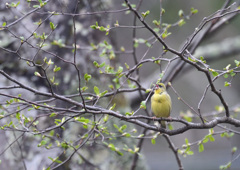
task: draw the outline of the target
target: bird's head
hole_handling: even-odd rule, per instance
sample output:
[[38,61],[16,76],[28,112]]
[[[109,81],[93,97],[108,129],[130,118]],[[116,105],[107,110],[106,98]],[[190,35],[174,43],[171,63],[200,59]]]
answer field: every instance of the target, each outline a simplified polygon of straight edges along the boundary
[[155,93],[161,93],[167,90],[166,89],[166,88],[164,84],[162,83],[158,83],[157,85],[156,83],[155,89]]

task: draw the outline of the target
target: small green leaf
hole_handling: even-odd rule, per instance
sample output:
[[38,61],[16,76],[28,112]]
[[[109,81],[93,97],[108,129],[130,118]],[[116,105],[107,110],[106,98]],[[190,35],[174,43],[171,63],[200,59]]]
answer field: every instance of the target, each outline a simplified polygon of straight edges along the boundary
[[103,119],[105,123],[106,122],[108,121],[109,115],[105,115]]
[[101,67],[105,66],[105,62],[104,62],[100,64],[99,67],[99,68],[103,68]]
[[91,78],[92,76],[86,73],[85,72],[84,78],[87,83]]
[[209,140],[206,136],[202,141],[202,143],[207,143]]
[[206,59],[205,61],[203,56],[200,56],[200,60],[204,63],[206,63]]
[[123,69],[123,67],[119,66],[117,73],[122,73]]
[[232,150],[232,154],[233,154],[237,151],[237,147],[233,147]]
[[184,15],[184,13],[182,9],[181,10],[180,9],[178,13],[179,17],[183,17]]
[[226,87],[231,85],[231,83],[230,83],[226,81],[225,80],[224,86]]
[[172,34],[170,33],[168,33],[167,30],[162,34],[162,38],[164,39],[168,37],[168,36]]
[[106,28],[102,26],[98,29],[101,31],[106,31]]
[[94,25],[89,26],[93,29],[97,29],[97,27],[98,26]]
[[126,62],[125,64],[126,68],[129,70],[130,67],[129,66]]
[[146,101],[142,101],[140,105],[140,108],[145,109],[146,109]]
[[126,129],[127,127],[127,125],[125,123],[124,125],[119,128],[122,130],[122,131]]
[[185,138],[185,142],[188,147],[189,143],[189,142],[187,138]]
[[56,30],[54,29],[56,28],[52,22],[50,22],[50,27],[52,30]]
[[229,162],[225,165],[221,165],[220,168],[219,166],[220,170],[225,170],[230,169],[231,165],[231,162]]
[[193,155],[194,153],[194,152],[189,150],[189,151],[186,152],[188,156],[189,155]]
[[122,156],[125,155],[121,152],[120,152],[118,148],[115,148],[115,150],[118,155]]
[[152,144],[155,144],[156,142],[155,138],[152,138],[151,141]]
[[126,116],[130,116],[133,115],[134,112],[133,111],[131,112],[126,112],[125,114]]
[[109,145],[108,143],[108,147],[112,150],[115,151],[115,145],[111,143]]
[[88,125],[87,124],[83,124],[83,128],[86,129],[88,129]]
[[33,8],[40,8],[40,5],[33,5]]
[[139,68],[143,66],[143,64],[140,64],[140,66],[139,64],[137,68]]
[[210,73],[211,72],[214,77],[218,76],[220,74],[213,69],[209,69]]
[[144,19],[148,14],[149,16],[150,11],[149,10],[145,12],[142,12],[141,14],[143,17]]
[[196,62],[196,60],[190,57],[188,57],[188,60],[194,62]]
[[113,110],[115,108],[116,104],[115,102],[113,105],[113,106],[110,107],[109,110]]
[[215,140],[215,139],[212,135],[208,135],[210,136],[208,137],[211,142],[214,142]]
[[186,114],[184,114],[182,115],[185,120],[189,122],[192,122],[192,117],[191,117]]
[[96,95],[99,95],[100,94],[99,89],[97,86],[94,86],[94,91]]
[[114,127],[119,130],[119,127],[115,124],[113,124]]
[[40,77],[42,77],[40,73],[38,72],[34,72],[34,75]]
[[237,73],[231,72],[230,73],[231,77],[234,77],[236,74]]
[[87,86],[83,86],[81,89],[82,92],[86,91],[88,88]]
[[228,78],[228,74],[224,74],[224,76],[223,74],[224,78]]
[[55,64],[54,63],[50,58],[48,62],[45,62],[49,65]]
[[234,61],[236,65],[236,67],[239,67],[240,65],[240,61],[236,60],[234,60]]
[[51,113],[49,117],[55,117],[57,114],[53,112],[54,113]]
[[229,70],[229,69],[231,65],[232,64],[228,64],[224,69],[225,70]]
[[108,91],[108,90],[103,91],[105,92],[100,93],[99,97],[100,96],[101,97],[105,95]]
[[170,123],[168,123],[168,126],[169,130],[173,130],[174,129],[172,124]]
[[93,61],[94,66],[98,68],[99,68],[99,64],[95,61]]
[[204,145],[201,143],[200,143],[198,148],[199,150],[199,152],[203,152],[204,150]]
[[57,67],[56,64],[53,70],[55,72],[57,72],[61,70],[61,67]]
[[162,16],[165,12],[165,9],[161,8],[161,14]]
[[192,7],[191,9],[191,13],[194,14],[198,13],[198,10]]
[[182,20],[179,20],[178,24],[180,27],[186,23],[184,19],[180,19]]
[[154,24],[157,26],[160,26],[160,21],[154,20],[153,23]]
[[41,144],[42,147],[44,145],[48,143],[44,140],[42,140],[40,144]]

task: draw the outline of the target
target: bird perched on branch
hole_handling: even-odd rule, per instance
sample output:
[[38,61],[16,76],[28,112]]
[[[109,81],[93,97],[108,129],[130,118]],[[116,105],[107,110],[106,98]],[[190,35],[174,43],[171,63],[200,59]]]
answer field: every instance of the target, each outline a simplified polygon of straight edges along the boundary
[[[172,106],[171,99],[168,93],[167,93],[165,85],[162,83],[160,83],[155,86],[153,97],[152,95],[151,100],[151,109],[154,115],[158,118],[163,117],[165,118],[170,116],[170,114]],[[166,124],[165,121],[161,121],[160,123],[162,128],[166,128]]]

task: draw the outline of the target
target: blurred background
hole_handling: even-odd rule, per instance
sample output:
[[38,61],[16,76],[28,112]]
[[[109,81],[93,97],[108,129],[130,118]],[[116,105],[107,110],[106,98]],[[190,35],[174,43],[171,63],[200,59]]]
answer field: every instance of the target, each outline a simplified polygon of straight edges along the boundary
[[[126,8],[122,6],[125,1],[113,0],[90,1],[78,1],[78,10],[76,10],[77,1],[56,0],[58,1],[49,1],[44,10],[32,14],[8,30],[0,31],[0,69],[6,71],[17,79],[43,91],[47,91],[46,83],[42,81],[33,74],[37,67],[28,67],[26,62],[19,62],[17,53],[7,51],[3,49],[15,51],[20,47],[19,54],[26,59],[32,59],[37,50],[28,44],[21,45],[20,41],[17,37],[29,37],[37,27],[35,23],[42,19],[43,25],[37,29],[37,33],[50,32],[49,21],[59,26],[48,41],[52,44],[43,48],[67,60],[72,60],[72,54],[74,39],[72,17],[69,13],[81,13],[101,11],[111,11]],[[132,68],[135,64],[131,51],[133,50],[133,29],[132,29],[134,17],[132,13],[127,14],[123,12],[89,15],[81,15],[76,17],[77,44],[80,46],[77,52],[78,60],[78,65],[82,72],[93,75],[93,80],[89,86],[93,87],[96,83],[103,88],[105,84],[111,82],[108,77],[99,76],[98,71],[92,67],[91,63],[96,60],[100,63],[105,61],[117,66],[127,64]],[[144,20],[154,28],[153,20],[159,20],[160,8],[166,10],[161,19],[163,23],[173,24],[179,21],[179,10],[183,11],[185,15],[189,14],[192,8],[198,9],[198,13],[189,17],[184,25],[170,28],[171,35],[164,40],[171,48],[179,50],[205,17],[210,16],[220,9],[228,1],[220,0],[180,0],[153,0],[149,1],[143,0],[139,9],[139,13],[149,10],[150,14]],[[202,55],[211,69],[222,70],[230,63],[233,68],[235,65],[234,60],[240,60],[240,20],[238,15],[203,39],[193,55],[198,58]],[[197,143],[190,148],[195,155],[180,156],[185,169],[208,170],[216,169],[234,159],[240,153],[239,149],[233,156],[231,152],[233,147],[240,147],[239,134],[235,134],[232,138],[224,138],[214,134],[215,141],[204,144],[205,150],[199,154]],[[187,63],[171,82],[173,87],[184,101],[196,110],[208,84],[206,76]],[[178,169],[175,157],[164,138],[161,136],[156,139],[156,145],[151,144],[151,139],[144,140],[140,160],[145,164],[138,169]],[[42,61],[46,57],[52,57],[54,62],[66,72],[55,77],[60,82],[64,82],[62,86],[53,89],[58,93],[64,95],[74,94],[78,86],[77,76],[73,72],[71,65],[66,64],[49,53],[40,53],[35,63]],[[221,92],[231,110],[232,115],[236,114],[240,104],[240,93],[239,89],[240,81],[238,73],[233,79],[220,77],[214,83]],[[33,5],[39,3],[34,1],[30,3],[22,0],[17,8],[9,8],[5,5],[11,1],[3,0],[0,3],[0,14],[1,26],[4,21],[9,24],[31,10]],[[160,66],[152,62],[144,63],[139,70],[140,83],[145,89],[150,88],[159,79],[159,75],[168,63],[163,61]],[[175,146],[181,149],[186,137],[192,143],[201,140],[210,132],[206,130],[190,130],[182,134],[170,137]],[[130,94],[123,94],[119,99],[123,101],[118,108],[120,112],[130,112],[139,108],[141,100],[138,91]],[[219,98],[208,89],[200,108],[202,115],[210,115],[216,112],[216,106],[222,106]],[[161,43],[157,42],[150,49],[143,43],[136,48],[136,55],[139,62],[144,55],[144,59],[161,56],[163,51]],[[107,40],[117,52],[123,47],[126,53],[115,53],[115,59],[110,61],[103,57],[99,57],[100,51],[91,51],[92,46]],[[191,113],[189,107],[181,101],[171,88],[167,88],[172,100],[173,105],[171,117],[179,118],[181,113]],[[89,27],[97,21],[100,26],[107,26],[114,27],[114,23],[118,22],[120,26],[129,26],[129,28],[117,28],[111,29],[108,36],[98,30],[94,30]],[[145,28],[137,28],[135,38],[148,39],[153,35]],[[4,153],[1,159],[6,161],[0,166],[5,167],[11,166],[14,170],[15,160],[9,161],[12,157]],[[35,163],[39,165],[45,153],[34,159],[30,159],[26,166],[30,169],[35,169]],[[165,81],[175,65],[178,61],[174,61],[169,66],[163,79]],[[6,143],[10,137],[7,132],[1,131],[1,143]],[[240,166],[240,161],[238,159],[232,163],[231,170],[237,170]],[[63,14],[48,18],[48,11],[62,12]],[[12,85],[1,76],[0,86]],[[239,1],[229,1],[232,5],[230,10],[239,5]],[[239,128],[223,124],[223,126],[239,132]],[[35,97],[24,92],[26,98],[34,101]],[[171,53],[166,53],[163,58],[175,58]],[[37,44],[37,39],[29,38],[30,44]],[[182,126],[177,123],[172,123],[174,130]],[[19,90],[8,91],[10,95],[18,94]],[[213,131],[219,133],[224,129],[216,127]],[[224,87],[225,80],[231,82],[230,86]],[[144,111],[140,110],[136,115],[145,115]],[[138,4],[139,0],[132,0],[131,3]],[[137,19],[136,25],[142,26],[141,22]],[[5,97],[1,97],[1,102],[7,101]],[[195,116],[192,121],[200,121]],[[146,108],[150,111],[149,101]],[[140,127],[129,126],[135,128],[141,131]],[[225,112],[215,115],[223,116]],[[63,136],[71,136],[61,132]],[[71,131],[72,135],[79,133]],[[6,145],[0,148],[2,152]],[[211,115],[207,119],[212,120]],[[77,169],[75,166],[69,169]],[[69,127],[70,130],[76,127]],[[131,139],[127,142],[132,143]],[[53,44],[54,40],[58,42]]]

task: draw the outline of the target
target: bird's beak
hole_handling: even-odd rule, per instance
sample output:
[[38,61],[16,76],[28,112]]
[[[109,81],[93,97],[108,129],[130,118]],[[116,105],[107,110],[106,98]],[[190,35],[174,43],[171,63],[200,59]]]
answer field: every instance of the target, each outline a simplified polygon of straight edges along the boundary
[[154,90],[159,89],[159,85],[157,83],[154,89]]

